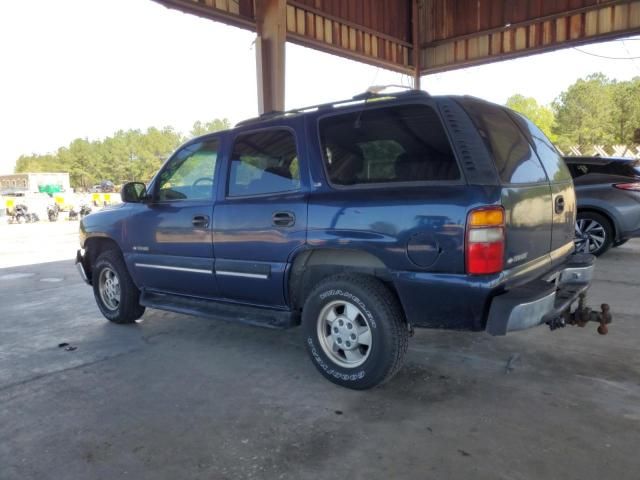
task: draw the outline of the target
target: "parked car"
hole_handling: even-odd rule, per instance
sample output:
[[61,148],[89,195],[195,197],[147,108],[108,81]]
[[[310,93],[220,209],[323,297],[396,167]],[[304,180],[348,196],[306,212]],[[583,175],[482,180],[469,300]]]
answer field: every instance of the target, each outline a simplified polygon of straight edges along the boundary
[[484,331],[496,336],[542,324],[562,325],[567,311],[589,286],[595,258],[588,254],[574,255],[575,195],[570,173],[554,147],[534,123],[506,108],[469,97],[432,97],[420,91],[381,96],[364,94],[345,101],[266,115],[240,123],[236,128],[199,137],[178,148],[148,185],[128,182],[122,189],[123,204],[87,216],[81,223],[81,247],[76,258],[79,272],[93,288],[97,305],[108,321],[132,324],[148,307],[281,328],[302,324],[308,354],[321,374],[334,383],[354,389],[370,388],[390,378],[400,368],[413,327]]
[[110,193],[115,192],[115,187],[112,181],[106,180],[104,180],[99,184],[94,185],[89,189],[89,193]]
[[573,177],[577,198],[576,247],[578,251],[601,255],[609,249],[623,244],[631,238],[640,236],[640,160],[625,158],[585,156],[564,158]]

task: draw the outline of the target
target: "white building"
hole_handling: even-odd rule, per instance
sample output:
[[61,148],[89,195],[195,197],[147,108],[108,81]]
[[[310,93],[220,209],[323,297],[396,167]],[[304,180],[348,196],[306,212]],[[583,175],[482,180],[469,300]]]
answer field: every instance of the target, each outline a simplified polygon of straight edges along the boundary
[[60,191],[70,191],[70,182],[69,173],[19,173],[15,174],[0,175],[0,193],[5,192],[28,192],[32,193],[41,191],[52,187]]

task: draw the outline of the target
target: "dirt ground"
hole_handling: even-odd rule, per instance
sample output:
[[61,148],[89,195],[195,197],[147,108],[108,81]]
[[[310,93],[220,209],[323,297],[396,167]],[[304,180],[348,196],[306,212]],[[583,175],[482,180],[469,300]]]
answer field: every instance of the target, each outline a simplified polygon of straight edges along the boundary
[[[111,325],[99,315],[91,289],[82,283],[73,265],[77,239],[77,221],[26,225],[0,225],[0,479],[296,479],[604,479],[639,479],[640,472],[640,241],[632,241],[599,259],[589,303],[610,302],[615,317],[608,336],[597,336],[594,325],[551,332],[545,326],[500,338],[479,334],[419,330],[411,340],[406,365],[392,382],[366,393],[344,390],[322,379],[307,358],[299,330],[275,331],[150,310],[139,323],[127,326]],[[76,349],[65,350],[63,342]]]

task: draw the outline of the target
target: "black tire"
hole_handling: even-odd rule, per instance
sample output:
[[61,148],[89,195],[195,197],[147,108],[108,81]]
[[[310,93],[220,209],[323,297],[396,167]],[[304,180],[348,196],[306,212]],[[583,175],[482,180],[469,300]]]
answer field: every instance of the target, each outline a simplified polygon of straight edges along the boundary
[[[333,383],[352,389],[368,389],[388,381],[401,368],[408,345],[409,332],[401,307],[395,295],[376,278],[363,275],[349,274],[339,274],[321,281],[306,298],[302,314],[302,323],[307,351],[319,372]],[[369,330],[368,345],[353,342],[358,345],[357,350],[352,350],[362,363],[352,366],[340,365],[341,355],[346,357],[341,361],[348,362],[344,349],[327,355],[327,338],[334,338],[334,324],[325,323],[323,312],[332,309],[336,327],[339,318],[349,323],[346,311],[346,303],[355,306],[358,312],[353,323],[360,322],[354,328],[364,331]],[[335,318],[335,312],[339,312],[344,302],[345,308]],[[352,330],[347,330],[345,325],[344,334],[350,335]],[[336,336],[336,343],[342,337]],[[325,335],[324,340],[319,335]]]
[[[608,218],[601,214],[593,212],[578,212],[576,222],[577,222],[576,235],[576,250],[580,252],[584,252],[599,256],[603,254],[610,249],[613,243],[614,233],[611,222]],[[581,230],[580,226],[582,221],[584,231],[582,238],[577,238]],[[598,239],[594,238],[589,232],[594,232],[598,232]],[[596,225],[595,229],[587,230],[589,225]],[[604,237],[602,241],[600,239],[601,235]],[[597,241],[597,247],[594,245]]]
[[624,240],[617,241],[613,243],[613,247],[615,248],[620,246],[623,245],[629,241],[629,239],[622,239]]
[[[144,314],[145,308],[139,304],[140,292],[133,282],[128,270],[120,253],[116,250],[107,250],[99,255],[92,267],[92,283],[95,300],[103,316],[112,322],[120,324],[134,323],[138,319]],[[118,301],[109,305],[109,300],[101,294],[101,275],[109,275],[112,271],[117,278],[119,289]]]

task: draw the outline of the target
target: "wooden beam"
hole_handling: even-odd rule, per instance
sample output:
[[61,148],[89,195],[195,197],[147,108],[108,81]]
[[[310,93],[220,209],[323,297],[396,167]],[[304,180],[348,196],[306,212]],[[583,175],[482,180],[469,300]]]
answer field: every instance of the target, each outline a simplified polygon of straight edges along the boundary
[[286,18],[286,0],[254,0],[257,36],[256,41],[256,61],[259,113],[261,114],[273,111],[283,111],[285,102],[285,66]]

